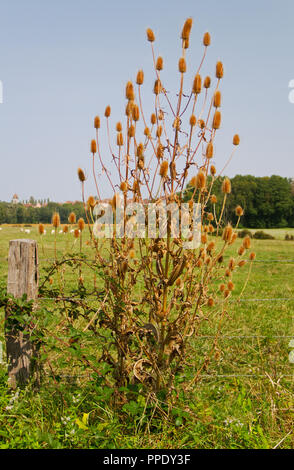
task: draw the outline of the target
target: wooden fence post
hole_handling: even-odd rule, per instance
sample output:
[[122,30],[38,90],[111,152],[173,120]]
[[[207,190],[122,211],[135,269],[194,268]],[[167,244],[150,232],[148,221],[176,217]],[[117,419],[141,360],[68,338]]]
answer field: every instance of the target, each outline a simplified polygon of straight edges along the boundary
[[[28,239],[10,240],[8,262],[8,281],[7,288],[8,294],[12,294],[16,298],[20,298],[26,293],[28,300],[36,299],[38,294],[38,250],[36,241]],[[14,388],[18,385],[25,385],[33,374],[33,366],[32,368],[34,350],[33,345],[28,334],[15,327],[6,314],[5,323],[5,330],[6,348],[8,367],[9,385]]]

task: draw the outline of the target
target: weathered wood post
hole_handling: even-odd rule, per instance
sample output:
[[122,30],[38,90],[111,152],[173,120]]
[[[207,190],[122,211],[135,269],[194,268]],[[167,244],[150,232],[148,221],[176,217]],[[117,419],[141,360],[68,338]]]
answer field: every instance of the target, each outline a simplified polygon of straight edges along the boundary
[[[36,299],[38,294],[38,250],[36,241],[28,239],[10,240],[8,263],[8,281],[7,288],[8,294],[12,294],[16,298],[20,298],[27,293],[27,300]],[[5,325],[5,334],[9,381],[10,386],[14,388],[18,385],[26,385],[33,372],[33,359],[34,349],[28,333],[22,330],[22,324],[15,325],[6,312]]]

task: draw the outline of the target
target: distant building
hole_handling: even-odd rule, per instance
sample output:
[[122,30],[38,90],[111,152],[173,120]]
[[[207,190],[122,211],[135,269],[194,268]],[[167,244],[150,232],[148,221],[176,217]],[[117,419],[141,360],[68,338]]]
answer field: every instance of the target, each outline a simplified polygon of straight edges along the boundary
[[20,202],[19,199],[18,195],[16,194],[14,194],[12,198],[12,204],[18,204]]

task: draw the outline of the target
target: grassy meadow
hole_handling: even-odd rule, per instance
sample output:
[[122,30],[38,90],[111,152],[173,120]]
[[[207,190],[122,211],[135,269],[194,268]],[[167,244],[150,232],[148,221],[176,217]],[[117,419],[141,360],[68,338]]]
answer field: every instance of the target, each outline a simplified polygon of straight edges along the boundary
[[[178,406],[172,410],[173,420],[149,419],[146,415],[146,405],[140,396],[134,402],[133,408],[125,409],[122,416],[111,408],[106,396],[107,392],[97,382],[86,377],[72,383],[63,378],[57,381],[47,378],[37,392],[30,387],[10,393],[8,389],[5,363],[0,364],[0,448],[217,448],[294,448],[293,422],[294,402],[293,372],[294,364],[289,363],[289,340],[294,337],[293,313],[294,305],[294,241],[284,241],[285,234],[294,235],[294,229],[270,229],[265,231],[274,236],[276,240],[252,240],[253,249],[257,255],[247,287],[239,302],[238,298],[248,275],[249,264],[240,270],[234,280],[236,288],[229,303],[228,315],[224,324],[220,341],[220,357],[212,363],[192,392],[192,396],[179,395]],[[7,260],[9,240],[19,238],[31,238],[39,241],[40,275],[42,280],[45,274],[44,270],[54,255],[54,237],[51,226],[47,226],[41,242],[37,227],[17,227],[2,225],[0,233],[0,285],[5,286],[7,278]],[[57,247],[59,255],[66,249],[78,249],[72,233],[65,234],[57,233]],[[195,346],[198,355],[207,350],[212,326],[207,324],[206,333],[197,339]],[[68,270],[68,286],[74,286],[75,276]],[[3,342],[3,312],[1,312],[0,338]],[[91,273],[83,272],[85,282],[92,282]],[[193,376],[193,362],[183,373]],[[85,253],[90,256],[90,249],[84,244]]]

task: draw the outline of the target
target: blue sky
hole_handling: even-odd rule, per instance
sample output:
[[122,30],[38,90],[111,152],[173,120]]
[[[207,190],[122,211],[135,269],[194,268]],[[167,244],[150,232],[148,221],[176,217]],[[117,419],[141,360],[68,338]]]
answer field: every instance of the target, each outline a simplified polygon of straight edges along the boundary
[[[294,79],[294,0],[246,0],[201,1],[195,0],[143,1],[55,0],[48,2],[42,0],[0,0],[0,79],[3,83],[4,101],[0,106],[0,147],[1,171],[0,200],[10,200],[15,191],[22,200],[32,196],[60,201],[80,199],[80,189],[76,176],[76,167],[90,168],[89,143],[93,135],[93,117],[97,114],[103,115],[106,104],[112,105],[113,112],[112,127],[123,116],[125,104],[124,95],[125,82],[135,77],[138,68],[143,68],[147,79],[143,91],[145,97],[151,96],[153,76],[150,49],[145,37],[145,29],[151,26],[156,35],[156,53],[162,55],[166,64],[163,79],[170,91],[176,93],[178,86],[177,64],[180,56],[180,32],[185,19],[191,15],[194,21],[189,52],[188,67],[192,77],[201,57],[203,32],[209,31],[213,39],[202,74],[213,74],[216,60],[222,60],[225,67],[225,76],[221,87],[223,94],[223,123],[217,137],[216,167],[221,168],[229,156],[233,134],[237,132],[241,135],[241,145],[227,172],[230,177],[237,173],[261,176],[275,174],[294,177],[294,105],[288,101],[290,79]],[[93,192],[93,184],[89,180],[88,193]],[[109,190],[105,185],[103,193],[109,195]],[[110,162],[109,154],[105,151],[106,161]]]

